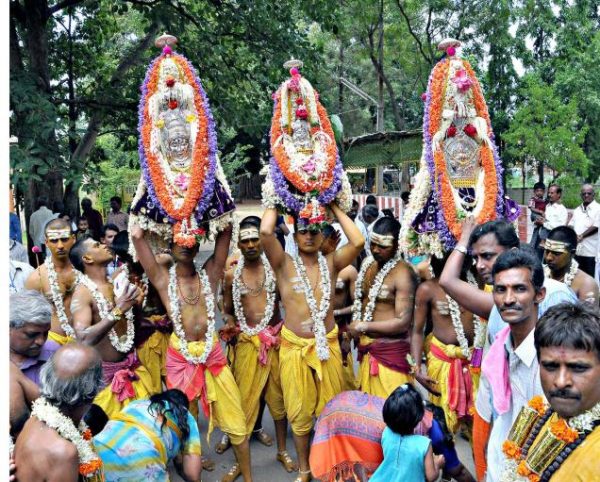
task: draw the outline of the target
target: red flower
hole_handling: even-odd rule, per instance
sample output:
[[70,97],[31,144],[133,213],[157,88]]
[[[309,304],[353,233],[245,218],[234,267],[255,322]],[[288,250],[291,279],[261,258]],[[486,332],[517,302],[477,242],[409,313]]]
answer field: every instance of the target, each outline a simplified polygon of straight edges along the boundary
[[173,87],[175,83],[175,79],[171,76],[169,76],[166,80],[166,85],[169,87]]
[[168,107],[169,105],[169,109],[176,109],[178,107],[178,103],[177,100],[171,99],[169,102]]
[[475,137],[477,133],[476,128],[471,124],[467,124],[463,129],[464,133],[471,137]]
[[449,137],[453,137],[456,135],[457,131],[456,127],[452,124],[447,130],[446,132],[446,136]]
[[307,109],[303,107],[299,107],[296,111],[296,117],[300,119],[307,119],[308,115]]
[[295,102],[298,105],[302,105],[303,103],[303,99],[300,97],[298,97]]
[[425,92],[424,91],[421,95],[421,99],[424,103],[426,101],[427,97],[427,93]]

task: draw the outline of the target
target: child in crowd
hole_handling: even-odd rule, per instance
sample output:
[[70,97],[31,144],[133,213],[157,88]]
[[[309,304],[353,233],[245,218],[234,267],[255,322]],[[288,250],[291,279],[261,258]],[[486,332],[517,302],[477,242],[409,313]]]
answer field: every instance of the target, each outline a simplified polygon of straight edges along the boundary
[[547,204],[545,197],[544,199],[545,189],[545,185],[541,182],[534,183],[534,196],[530,198],[528,206],[530,211],[530,218],[535,227],[530,242],[531,246],[535,249],[540,260],[543,255],[543,250],[539,246],[541,240],[547,238],[547,231],[543,227],[546,204]]
[[383,407],[383,419],[387,426],[383,432],[381,442],[383,450],[384,459],[371,478],[369,482],[402,482],[407,481],[416,482],[426,480],[430,482],[437,480],[440,471],[444,464],[444,455],[434,456],[429,438],[419,435],[414,435],[413,431],[424,415],[423,398],[411,384],[404,384],[397,388],[387,399]]
[[85,239],[92,237],[89,228],[89,224],[88,220],[85,216],[81,216],[77,218],[77,223],[76,240]]

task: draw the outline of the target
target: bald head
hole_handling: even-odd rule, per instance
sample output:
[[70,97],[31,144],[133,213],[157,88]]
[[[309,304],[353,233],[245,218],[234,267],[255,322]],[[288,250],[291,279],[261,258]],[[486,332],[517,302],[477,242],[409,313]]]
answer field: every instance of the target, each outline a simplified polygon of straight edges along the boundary
[[581,190],[580,192],[583,204],[586,206],[592,202],[593,200],[594,202],[595,194],[594,185],[587,183],[583,185],[582,184]]
[[98,353],[94,348],[78,343],[69,343],[59,348],[43,367],[40,374],[41,394],[53,405],[64,408],[71,408],[91,403],[102,386],[102,361]]

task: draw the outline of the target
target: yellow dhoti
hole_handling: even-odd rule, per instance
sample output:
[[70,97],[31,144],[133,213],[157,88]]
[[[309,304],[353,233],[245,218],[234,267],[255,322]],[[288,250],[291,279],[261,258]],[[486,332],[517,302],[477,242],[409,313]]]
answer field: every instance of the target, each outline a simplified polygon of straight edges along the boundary
[[345,358],[343,368],[343,391],[357,390],[359,385],[356,379],[356,376],[354,372],[354,367],[353,362],[352,353],[348,353]]
[[261,397],[264,393],[266,403],[274,421],[285,419],[285,410],[280,378],[279,361],[279,350],[274,346],[264,351],[262,360],[259,359],[261,352],[261,341],[259,335],[250,336],[240,332],[235,348],[235,356],[232,370],[240,392],[242,404],[246,419],[246,431],[248,435],[252,432],[258,416]]
[[319,416],[324,407],[334,396],[343,391],[343,374],[342,357],[337,335],[338,331],[337,326],[326,335],[329,348],[329,360],[322,361],[318,358],[314,338],[300,338],[284,326],[281,332],[282,341],[279,355],[281,380],[286,413],[294,434],[302,436],[309,433],[313,425],[313,417]]
[[409,354],[410,346],[406,340],[390,340],[390,347],[398,344],[407,345],[402,350],[398,350],[394,357],[403,364],[407,366],[400,371],[390,368],[384,365],[380,359],[368,350],[372,344],[376,343],[383,347],[387,343],[386,339],[374,339],[362,334],[360,338],[359,354],[362,350],[362,359],[360,363],[358,379],[361,391],[385,399],[399,386],[405,383],[414,383],[414,378],[409,372],[405,351]]
[[[180,340],[174,332],[170,337],[166,368],[167,372],[167,388],[178,388],[185,393],[190,401],[190,410],[196,417],[198,413],[198,401],[200,400],[205,414],[209,419],[209,425],[207,437],[209,441],[213,426],[217,426],[230,437],[232,444],[239,445],[246,439],[246,418],[242,408],[241,395],[232,372],[228,366],[220,344],[216,336],[214,337],[213,348],[205,364],[196,365],[187,361],[180,352]],[[188,341],[188,352],[194,356],[199,356],[204,352],[205,341],[192,342]]]
[[433,336],[430,337],[427,352],[427,375],[437,382],[436,386],[441,395],[437,396],[429,393],[430,402],[443,409],[448,428],[453,434],[458,430],[460,423],[459,419],[468,415],[472,406],[472,381],[468,366],[468,362],[459,346],[443,343]]
[[53,341],[61,345],[64,345],[75,341],[75,339],[69,336],[59,334],[53,331],[49,331],[48,334],[48,339]]
[[152,379],[147,369],[141,365],[134,350],[123,360],[119,362],[102,362],[104,382],[107,386],[95,396],[94,403],[102,408],[110,419],[121,411],[120,410],[130,402],[138,399],[147,398],[151,395]]

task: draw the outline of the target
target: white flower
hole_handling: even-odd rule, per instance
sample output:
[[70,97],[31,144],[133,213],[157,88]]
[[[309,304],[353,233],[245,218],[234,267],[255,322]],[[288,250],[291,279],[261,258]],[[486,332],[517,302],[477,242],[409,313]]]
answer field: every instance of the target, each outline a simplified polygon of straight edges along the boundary
[[[50,286],[51,296],[61,328],[68,337],[77,338],[74,330],[70,324],[64,307],[63,296],[58,281],[58,276],[53,264],[51,256],[46,258],[44,265],[46,265],[49,284]],[[73,288],[79,284],[82,273],[73,268],[75,276],[75,280]]]
[[264,315],[261,321],[253,327],[248,326],[241,300],[242,274],[245,262],[244,256],[240,257],[234,273],[232,288],[232,294],[235,316],[240,325],[242,332],[250,336],[256,335],[266,328],[273,316],[276,296],[276,284],[274,275],[271,267],[264,253],[261,253],[261,259],[264,269],[264,288],[266,289],[267,297]]
[[[94,461],[98,460],[101,467],[101,462],[98,457],[93,448],[92,441],[84,439],[82,433],[86,432],[88,428],[85,422],[81,421],[77,429],[72,420],[68,417],[64,415],[44,398],[41,397],[33,402],[31,414],[49,427],[57,431],[60,436],[74,444],[77,450],[80,464],[88,464]],[[87,474],[86,477],[91,477],[95,474]]]
[[360,321],[371,322],[372,319],[377,297],[382,287],[385,278],[402,258],[399,248],[394,257],[385,263],[381,270],[379,270],[371,287],[368,294],[368,299],[364,312],[362,312],[363,296],[363,284],[366,273],[370,267],[376,260],[371,256],[364,260],[357,278],[355,285],[355,297],[352,310],[352,321]]
[[169,274],[168,295],[171,313],[170,313],[173,326],[175,332],[180,341],[180,352],[188,362],[196,365],[201,364],[205,364],[212,350],[214,341],[215,321],[215,299],[214,294],[211,289],[209,278],[205,270],[201,269],[198,273],[202,287],[202,292],[205,302],[207,318],[207,325],[204,350],[200,356],[195,356],[190,353],[188,348],[188,344],[183,326],[177,289],[177,284],[176,263],[170,267]]
[[[126,334],[123,341],[119,336],[113,327],[108,333],[109,339],[114,348],[121,353],[127,353],[133,348],[135,331],[133,307],[124,313],[127,321],[127,327]],[[86,275],[82,274],[80,277],[80,283],[84,285],[90,292],[97,306],[100,318],[101,319],[107,318],[113,308],[112,305],[98,289],[96,284]]]
[[[563,282],[567,286],[571,287],[572,282],[579,268],[578,262],[574,259],[572,259],[569,271],[565,274]],[[550,269],[547,265],[543,265],[545,277],[552,278]]]
[[318,261],[320,277],[320,286],[322,295],[320,305],[318,308],[315,296],[303,262],[301,256],[293,257],[292,260],[296,271],[302,282],[304,292],[307,303],[313,322],[313,330],[318,358],[322,361],[328,360],[330,355],[326,337],[325,320],[330,307],[331,285],[331,279],[326,257],[319,252],[318,255]]
[[568,425],[579,432],[588,432],[594,430],[594,423],[600,419],[600,402],[595,405],[595,406],[583,413],[577,416],[573,417],[568,421]]

